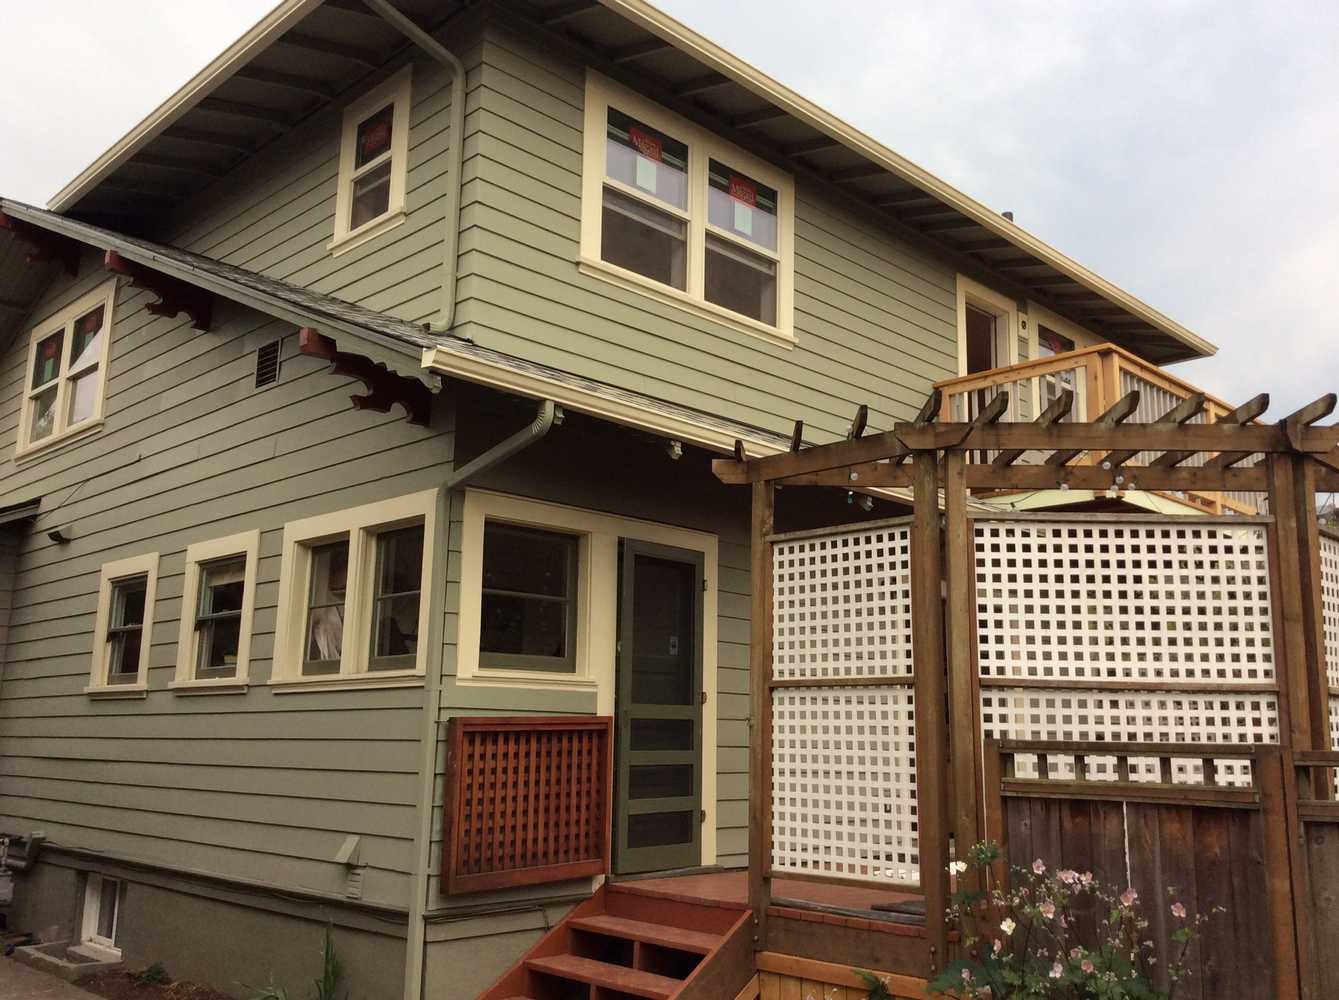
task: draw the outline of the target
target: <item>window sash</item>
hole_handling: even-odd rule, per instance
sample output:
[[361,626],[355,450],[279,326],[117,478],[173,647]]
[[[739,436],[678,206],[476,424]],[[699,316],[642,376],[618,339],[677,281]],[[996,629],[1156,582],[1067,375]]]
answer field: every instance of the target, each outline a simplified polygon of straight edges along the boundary
[[[517,527],[525,532],[562,542],[565,549],[566,584],[562,595],[536,593],[480,585],[480,604],[491,595],[559,604],[564,606],[564,655],[556,656],[528,653],[510,653],[485,650],[481,633],[478,666],[482,672],[497,670],[515,670],[575,675],[578,619],[579,567],[579,538],[565,532],[510,524],[504,521],[486,519],[484,526],[485,560],[487,548],[486,540],[489,523],[502,528]],[[487,572],[486,562],[481,565],[481,572]]]
[[[51,324],[36,328],[31,334],[28,364],[24,372],[23,427],[17,447],[19,451],[47,445],[72,430],[90,423],[100,416],[105,373],[102,369],[107,358],[112,327],[115,283],[114,279],[107,285],[69,307],[63,313],[67,318],[59,325]],[[61,336],[60,352],[55,376],[37,386],[30,385],[40,345],[54,336]],[[75,336],[79,321],[100,310],[102,314],[99,326],[89,341],[101,338],[99,348],[85,362],[73,356]],[[99,379],[90,414],[77,422],[71,420],[71,395],[75,381],[90,376]],[[37,400],[55,389],[50,430],[41,437],[35,437],[37,408]]]

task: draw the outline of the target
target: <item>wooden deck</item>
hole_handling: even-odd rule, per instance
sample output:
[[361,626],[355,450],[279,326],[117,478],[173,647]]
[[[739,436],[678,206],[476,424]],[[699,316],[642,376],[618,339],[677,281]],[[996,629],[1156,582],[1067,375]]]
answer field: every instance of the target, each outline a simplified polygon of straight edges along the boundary
[[[772,897],[775,905],[795,904],[861,912],[871,917],[888,917],[889,913],[874,909],[878,905],[918,902],[923,898],[916,894],[886,889],[775,878],[772,883]],[[706,903],[744,909],[748,904],[747,871],[737,870],[656,878],[619,881],[620,886],[643,894],[687,902]]]

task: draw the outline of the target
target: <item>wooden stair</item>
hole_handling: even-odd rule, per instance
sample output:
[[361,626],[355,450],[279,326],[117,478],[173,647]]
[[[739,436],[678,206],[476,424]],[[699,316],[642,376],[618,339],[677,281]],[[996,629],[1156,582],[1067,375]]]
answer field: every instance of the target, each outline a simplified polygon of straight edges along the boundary
[[502,978],[480,996],[479,1000],[711,1000],[735,996],[754,974],[750,914],[746,909],[656,897],[639,891],[635,882],[603,886],[591,899],[581,904],[528,951]]

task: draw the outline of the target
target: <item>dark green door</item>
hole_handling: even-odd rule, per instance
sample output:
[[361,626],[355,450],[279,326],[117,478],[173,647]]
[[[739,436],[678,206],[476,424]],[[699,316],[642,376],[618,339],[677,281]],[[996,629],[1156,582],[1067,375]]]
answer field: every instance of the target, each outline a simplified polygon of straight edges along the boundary
[[616,816],[614,869],[620,875],[697,866],[700,862],[702,710],[703,564],[702,554],[627,539],[622,543],[617,678]]

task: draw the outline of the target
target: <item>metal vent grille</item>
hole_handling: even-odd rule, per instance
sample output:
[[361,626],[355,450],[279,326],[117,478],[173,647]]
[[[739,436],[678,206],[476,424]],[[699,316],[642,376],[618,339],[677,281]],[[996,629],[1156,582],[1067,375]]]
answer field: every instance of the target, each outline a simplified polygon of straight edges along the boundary
[[281,346],[281,341],[275,341],[258,347],[256,359],[255,386],[261,388],[276,383],[279,378]]

